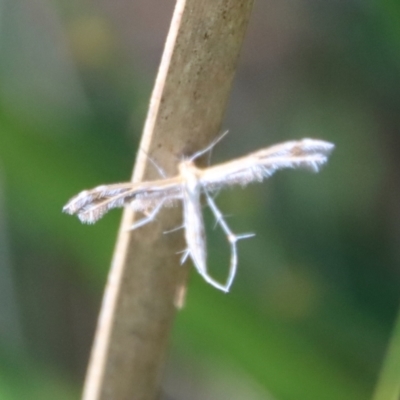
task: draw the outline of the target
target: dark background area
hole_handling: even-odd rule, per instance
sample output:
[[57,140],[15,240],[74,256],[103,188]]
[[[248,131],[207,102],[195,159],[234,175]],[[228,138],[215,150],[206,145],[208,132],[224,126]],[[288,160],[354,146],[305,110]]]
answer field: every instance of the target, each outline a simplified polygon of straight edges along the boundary
[[[213,163],[224,161],[275,143],[309,136],[335,142],[336,148],[327,166],[317,175],[301,171],[283,171],[264,183],[222,192],[217,200],[234,232],[256,232],[257,237],[239,242],[239,270],[231,294],[225,295],[206,284],[193,269],[185,308],[179,313],[172,336],[164,389],[172,399],[275,399],[279,400],[370,399],[377,381],[398,308],[400,241],[400,130],[400,9],[396,1],[371,2],[328,0],[259,0],[255,5],[223,128],[231,132],[213,151]],[[153,84],[173,10],[174,1],[138,0],[0,0],[0,399],[79,399],[103,290],[122,212],[113,211],[93,227],[81,225],[78,220],[61,213],[62,206],[77,192],[100,184],[129,180]],[[213,221],[209,217],[209,265],[215,276],[225,276],[229,253],[219,246],[224,240],[222,232],[212,230]]]

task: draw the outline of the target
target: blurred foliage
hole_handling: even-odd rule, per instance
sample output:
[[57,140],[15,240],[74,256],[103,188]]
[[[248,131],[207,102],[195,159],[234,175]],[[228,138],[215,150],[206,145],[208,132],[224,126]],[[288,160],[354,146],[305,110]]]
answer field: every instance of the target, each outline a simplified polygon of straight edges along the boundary
[[[311,1],[295,2],[286,1],[257,3],[225,123],[232,133],[214,150],[216,163],[279,141],[309,136],[333,141],[337,147],[327,167],[318,175],[289,171],[278,174],[269,182],[221,193],[217,203],[230,217],[228,222],[235,232],[255,231],[257,237],[239,243],[239,271],[232,292],[226,296],[205,284],[195,272],[191,276],[186,307],[179,313],[173,333],[171,354],[164,389],[175,399],[372,399],[385,354],[398,308],[400,213],[399,153],[400,147],[400,7],[396,1],[366,2]],[[90,228],[61,213],[62,205],[78,191],[103,183],[128,180],[173,5],[151,1],[89,2],[0,0],[0,399],[79,399],[102,293],[121,215],[117,210]],[[220,232],[209,230],[210,266],[217,276],[223,276],[227,262]],[[387,367],[390,375],[400,361],[394,345]]]

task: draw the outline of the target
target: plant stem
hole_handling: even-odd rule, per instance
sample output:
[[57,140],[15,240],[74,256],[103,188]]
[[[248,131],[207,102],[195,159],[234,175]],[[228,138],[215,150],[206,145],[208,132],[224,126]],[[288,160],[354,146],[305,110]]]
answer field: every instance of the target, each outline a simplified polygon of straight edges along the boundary
[[[183,294],[188,270],[180,265],[178,251],[185,248],[182,232],[165,235],[162,233],[181,224],[181,210],[177,208],[161,212],[156,221],[134,231],[129,230],[135,217],[128,207],[124,212],[103,302],[85,384],[83,400],[152,400],[158,398],[169,334],[176,311],[177,298]],[[178,0],[176,6],[151,100],[140,146],[133,176],[133,182],[158,178],[148,156],[170,176],[175,174],[178,160],[206,146],[220,133],[220,128],[249,17],[254,0]]]

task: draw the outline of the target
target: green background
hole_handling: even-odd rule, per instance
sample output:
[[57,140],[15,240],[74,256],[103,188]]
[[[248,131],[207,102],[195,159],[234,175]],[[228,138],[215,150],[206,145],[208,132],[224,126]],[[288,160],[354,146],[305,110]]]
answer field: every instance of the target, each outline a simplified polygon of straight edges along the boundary
[[[251,20],[224,125],[231,133],[213,150],[213,162],[224,161],[281,141],[311,136],[335,143],[336,148],[327,166],[317,175],[301,171],[284,171],[264,183],[222,192],[217,200],[234,232],[255,232],[257,237],[239,242],[239,270],[230,295],[225,295],[208,286],[193,269],[185,308],[179,313],[171,339],[171,348],[164,381],[164,392],[175,399],[275,399],[279,400],[372,399],[395,322],[399,302],[400,218],[400,10],[396,1],[285,1],[257,2]],[[122,212],[113,211],[93,227],[81,225],[78,220],[60,212],[67,200],[81,190],[105,183],[129,180],[148,103],[174,4],[152,0],[85,1],[0,0],[0,399],[79,399],[103,290]],[[213,221],[207,213],[209,232],[209,266],[217,278],[225,276],[229,255],[221,232],[212,230]]]

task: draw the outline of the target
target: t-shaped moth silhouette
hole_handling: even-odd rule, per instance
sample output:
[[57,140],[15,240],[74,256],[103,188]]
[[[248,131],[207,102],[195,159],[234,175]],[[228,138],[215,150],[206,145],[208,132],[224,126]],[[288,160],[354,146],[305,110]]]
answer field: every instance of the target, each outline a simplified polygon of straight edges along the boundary
[[[237,267],[237,251],[236,244],[238,240],[252,236],[254,234],[235,235],[230,229],[210,194],[228,186],[239,185],[243,186],[256,181],[260,182],[269,177],[277,170],[291,168],[305,168],[317,173],[335,147],[332,143],[314,139],[304,139],[297,141],[290,141],[262,149],[231,161],[207,168],[197,168],[193,161],[211,149],[221,137],[205,149],[180,162],[178,167],[179,175],[170,178],[138,183],[121,183],[99,186],[93,189],[83,191],[73,198],[64,206],[63,211],[69,214],[76,214],[83,223],[94,223],[111,209],[128,205],[135,211],[144,213],[146,217],[135,223],[130,229],[136,229],[153,220],[163,206],[172,206],[181,200],[183,207],[183,223],[187,248],[182,258],[182,264],[189,256],[200,275],[216,288],[228,293],[234,279]],[[207,203],[214,215],[217,223],[225,233],[231,248],[231,256],[228,277],[224,284],[218,282],[207,273],[206,255],[207,256],[203,219],[200,200],[201,194],[205,195]]]

